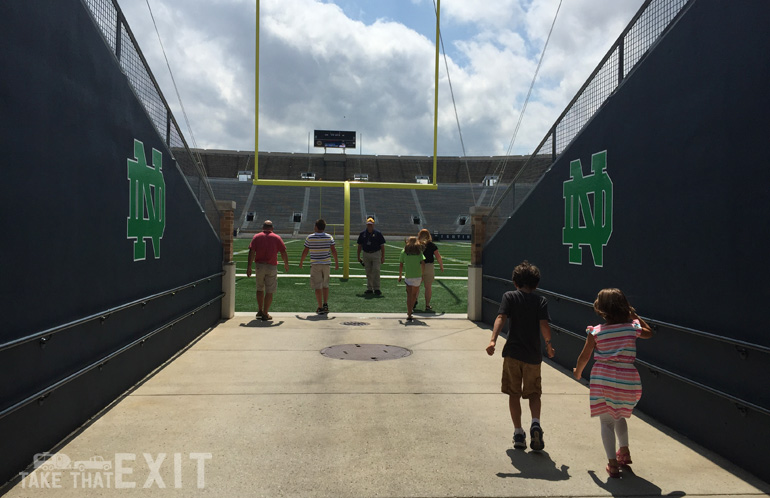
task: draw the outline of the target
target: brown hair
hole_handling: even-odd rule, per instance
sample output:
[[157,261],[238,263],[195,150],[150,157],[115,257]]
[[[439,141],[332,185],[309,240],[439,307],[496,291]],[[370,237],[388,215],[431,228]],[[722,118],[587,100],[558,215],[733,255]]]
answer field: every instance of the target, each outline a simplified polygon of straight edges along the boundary
[[432,237],[429,230],[425,229],[421,229],[419,232],[417,237],[421,245],[425,246],[426,245],[430,242],[432,242]]
[[632,321],[635,310],[630,304],[622,291],[616,288],[605,288],[599,292],[594,303],[594,310],[600,316],[609,324],[627,323]]
[[316,226],[318,230],[324,231],[326,226],[326,224],[325,220],[321,219],[319,219],[315,222],[315,226]]
[[406,239],[404,252],[408,255],[412,255],[421,254],[423,251],[422,247],[419,242],[417,237],[411,236]]
[[534,265],[530,264],[526,259],[522,263],[515,267],[512,277],[515,284],[519,287],[527,287],[533,290],[537,288],[541,277],[539,269]]

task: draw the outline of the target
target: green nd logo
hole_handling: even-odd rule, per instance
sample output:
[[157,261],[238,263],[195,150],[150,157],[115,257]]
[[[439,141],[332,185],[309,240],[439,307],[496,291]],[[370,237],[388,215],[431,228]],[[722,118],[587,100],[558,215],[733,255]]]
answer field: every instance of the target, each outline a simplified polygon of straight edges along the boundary
[[582,165],[579,159],[570,162],[570,179],[563,183],[563,196],[565,200],[565,222],[563,230],[563,245],[569,245],[569,264],[582,264],[582,251],[580,246],[586,245],[590,247],[594,265],[598,267],[603,267],[603,247],[607,245],[612,233],[613,201],[613,184],[607,172],[607,150],[592,155],[591,165],[592,175],[583,176]]
[[160,259],[160,240],[163,236],[166,221],[165,210],[166,203],[165,188],[165,183],[162,171],[162,153],[152,148],[152,166],[147,164],[144,147],[141,141],[134,139],[134,160],[127,159],[128,180],[130,184],[129,195],[129,214],[127,220],[127,239],[134,239],[134,261],[146,260],[146,239],[150,239],[152,244],[154,259]]

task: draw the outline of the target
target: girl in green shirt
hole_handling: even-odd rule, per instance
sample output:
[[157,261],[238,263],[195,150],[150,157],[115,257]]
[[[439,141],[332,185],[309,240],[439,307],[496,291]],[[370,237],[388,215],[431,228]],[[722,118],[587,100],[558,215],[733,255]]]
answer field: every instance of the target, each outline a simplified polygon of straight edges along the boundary
[[401,252],[399,258],[399,274],[398,281],[400,284],[402,277],[402,273],[406,268],[405,275],[405,279],[407,299],[407,321],[412,321],[412,312],[416,301],[424,270],[425,260],[423,253],[423,249],[419,242],[417,237],[412,236],[407,239],[405,247]]

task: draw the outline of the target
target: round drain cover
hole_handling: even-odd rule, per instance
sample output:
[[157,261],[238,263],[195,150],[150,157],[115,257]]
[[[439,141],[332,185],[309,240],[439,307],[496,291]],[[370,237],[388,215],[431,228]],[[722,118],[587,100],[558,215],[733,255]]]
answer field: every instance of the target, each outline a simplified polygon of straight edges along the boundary
[[345,344],[340,345],[329,346],[320,351],[321,354],[330,358],[337,359],[363,361],[379,361],[405,358],[413,353],[408,349],[396,346],[377,344]]

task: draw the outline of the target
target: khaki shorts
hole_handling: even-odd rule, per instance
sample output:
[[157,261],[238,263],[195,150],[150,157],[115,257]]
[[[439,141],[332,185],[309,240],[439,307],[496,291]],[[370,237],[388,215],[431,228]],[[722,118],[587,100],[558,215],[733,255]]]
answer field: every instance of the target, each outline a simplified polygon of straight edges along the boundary
[[431,285],[435,278],[435,263],[426,263],[424,267],[423,278],[423,283],[427,285]]
[[542,393],[541,380],[541,364],[529,364],[513,358],[508,357],[504,357],[502,377],[502,392],[512,396],[519,396],[525,399],[535,398],[536,399],[540,397]]
[[277,267],[278,266],[266,263],[257,263],[255,272],[256,282],[256,290],[260,292],[264,292],[268,294],[274,294],[277,288]]
[[316,290],[319,289],[329,288],[330,270],[330,265],[326,264],[312,264],[310,274],[310,284],[311,288]]

